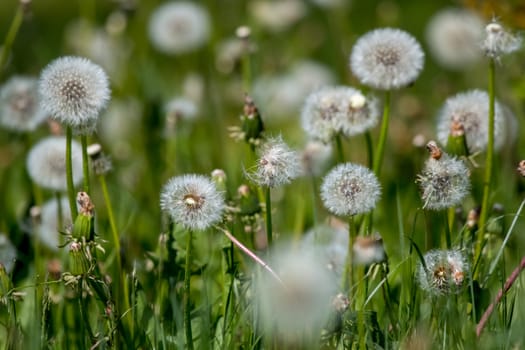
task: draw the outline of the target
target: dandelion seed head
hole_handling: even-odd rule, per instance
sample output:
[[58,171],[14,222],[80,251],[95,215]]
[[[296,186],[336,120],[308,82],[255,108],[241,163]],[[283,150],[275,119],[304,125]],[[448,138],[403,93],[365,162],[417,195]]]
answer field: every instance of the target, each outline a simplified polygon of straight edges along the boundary
[[353,245],[353,255],[354,263],[362,265],[370,265],[376,263],[380,263],[386,260],[386,256],[381,236],[377,234],[370,236],[357,236]]
[[0,87],[0,125],[10,130],[22,132],[35,130],[47,117],[47,115],[40,105],[40,101],[38,91],[38,80],[32,77],[20,76],[14,76],[8,80],[5,84]]
[[444,154],[438,159],[431,158],[426,161],[423,171],[417,178],[421,191],[421,196],[424,203],[423,208],[434,210],[440,210],[459,205],[466,195],[468,195],[470,190],[469,170],[462,160]]
[[340,86],[336,87],[324,87],[310,94],[305,101],[301,115],[301,120],[302,126],[306,133],[313,138],[326,143],[330,142],[335,135],[339,132],[347,136],[353,136],[361,133],[375,126],[378,122],[379,110],[378,100],[371,98],[366,98],[359,90],[349,87]]
[[195,119],[198,113],[198,108],[196,104],[191,100],[187,98],[183,97],[176,97],[168,101],[168,102],[165,106],[165,111],[168,119],[172,118],[178,120],[180,119],[185,120],[190,120]]
[[260,186],[275,187],[287,184],[300,175],[301,166],[299,154],[288,146],[279,135],[279,137],[268,139],[261,146],[259,152],[259,157],[254,171],[248,172],[247,177]]
[[301,249],[308,250],[315,249],[318,255],[319,260],[318,261],[325,270],[330,272],[336,280],[339,280],[342,275],[346,261],[348,248],[348,226],[343,224],[338,225],[322,224],[314,227],[306,232],[303,237]]
[[321,174],[325,169],[332,155],[332,146],[328,144],[314,140],[307,142],[301,153],[301,160],[303,169],[302,173],[313,176],[317,176]]
[[484,30],[483,20],[474,12],[465,9],[451,8],[447,8],[436,13],[430,20],[426,30],[426,37],[429,47],[431,53],[438,63],[445,67],[452,69],[463,69],[475,63],[480,60],[482,56],[479,44],[483,40]]
[[42,72],[39,84],[39,90],[43,109],[58,121],[71,127],[82,133],[89,133],[93,131],[97,119],[100,113],[106,106],[110,98],[110,90],[107,76],[103,69],[86,58],[68,56],[55,59]]
[[385,90],[396,89],[400,88],[414,82],[419,75],[424,65],[424,54],[419,43],[410,34],[398,29],[384,28],[371,31],[360,37],[354,46],[350,58],[350,66],[353,73],[362,83],[377,89]]
[[357,164],[348,163],[338,165],[329,172],[325,177],[321,186],[321,197],[326,208],[333,214],[343,216],[355,215],[369,212],[374,208],[381,195],[381,187],[376,177],[372,171],[365,167]]
[[493,21],[485,27],[486,36],[482,44],[482,48],[487,56],[498,60],[502,55],[507,54],[517,51],[522,46],[522,37],[513,34],[505,29],[501,24],[496,21]]
[[161,209],[169,214],[173,221],[190,230],[204,230],[219,222],[222,218],[225,206],[223,193],[218,191],[214,183],[207,176],[192,174],[188,174],[171,178],[165,185],[161,193],[160,203]]
[[[439,114],[437,128],[437,137],[440,143],[446,146],[448,141],[449,136],[452,123],[458,123],[462,124],[465,134],[468,149],[470,153],[482,152],[486,149],[488,141],[488,114],[489,98],[486,92],[479,90],[472,90],[466,92],[457,94],[447,99]],[[496,101],[495,108],[494,139],[494,144],[495,150],[499,150],[503,145],[505,141],[506,129],[506,125],[504,113],[500,104]]]
[[465,284],[469,271],[470,267],[463,252],[456,250],[433,250],[426,253],[424,256],[426,270],[420,261],[417,268],[417,278],[422,289],[432,295],[440,296],[459,293]]
[[261,318],[264,327],[275,336],[280,336],[287,339],[304,336],[321,329],[328,317],[332,298],[336,291],[337,283],[329,271],[323,268],[315,251],[308,249],[293,251],[288,249],[275,253],[269,264],[281,279],[283,284],[278,283],[269,273],[264,272],[259,274],[260,278],[256,282],[256,299],[260,306]]
[[7,274],[11,273],[13,269],[15,264],[15,260],[17,257],[17,252],[16,248],[12,243],[7,235],[3,233],[0,233],[0,263],[4,268]]
[[[26,161],[26,167],[29,175],[32,180],[41,187],[57,191],[63,191],[67,190],[66,172],[66,137],[48,137],[35,144],[29,152]],[[82,160],[81,147],[79,143],[73,140],[71,146],[72,160],[73,182],[76,187],[81,181],[83,177],[82,168]]]
[[35,230],[36,238],[48,248],[53,251],[57,251],[60,243],[59,239],[60,235],[60,232],[66,232],[68,228],[72,225],[71,213],[68,199],[65,196],[60,199],[60,207],[62,214],[62,226],[59,226],[59,207],[56,199],[52,199],[43,204],[41,208],[40,221],[39,225],[36,226]]
[[206,9],[200,5],[187,1],[180,1],[176,2],[168,2],[159,6],[151,15],[149,23],[149,36],[151,41],[155,48],[164,53],[169,54],[181,54],[196,50],[202,46],[208,41],[210,32],[210,22],[209,15]]
[[281,32],[287,29],[303,17],[306,13],[306,6],[302,1],[296,0],[268,1],[266,0],[257,0],[249,2],[249,11],[256,21],[263,27],[273,32]]

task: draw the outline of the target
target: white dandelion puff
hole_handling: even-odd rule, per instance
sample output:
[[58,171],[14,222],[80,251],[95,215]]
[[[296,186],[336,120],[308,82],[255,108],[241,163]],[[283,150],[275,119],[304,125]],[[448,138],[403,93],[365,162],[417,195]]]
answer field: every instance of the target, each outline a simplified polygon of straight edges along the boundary
[[0,233],[0,263],[4,268],[7,274],[11,273],[13,269],[15,264],[15,260],[17,257],[17,252],[16,248],[10,240],[8,236],[4,233]]
[[221,221],[225,205],[223,193],[218,191],[215,184],[206,176],[193,174],[189,174],[171,178],[164,186],[161,193],[160,204],[162,210],[168,213],[174,222],[183,226],[184,228],[194,230],[204,230]]
[[67,56],[56,59],[43,70],[40,78],[39,89],[43,108],[52,117],[80,132],[92,132],[97,119],[100,113],[106,106],[110,98],[110,90],[107,76],[103,69],[86,58]]
[[38,80],[32,77],[20,76],[14,76],[7,81],[0,89],[0,125],[10,130],[23,132],[35,130],[47,117],[47,115],[40,105],[40,100],[38,92]]
[[[29,175],[32,180],[41,187],[57,191],[63,191],[67,190],[66,170],[66,137],[48,137],[35,144],[29,152],[26,161],[26,167]],[[80,144],[74,140],[71,143],[73,182],[76,187],[81,182],[83,177],[82,166],[82,153]]]
[[150,18],[149,23],[149,36],[151,41],[155,48],[164,53],[169,54],[180,54],[192,51],[204,45],[209,40],[210,26],[210,22],[209,15],[206,9],[200,5],[187,1],[182,1],[178,2],[168,2],[155,9]]
[[[69,203],[67,197],[62,197],[60,200],[60,207],[56,199],[52,199],[43,204],[41,208],[40,224],[36,226],[35,233],[38,240],[51,250],[57,251],[60,244],[60,236],[61,232],[66,232],[68,228],[72,226],[72,221]],[[59,209],[61,210],[62,220],[62,225],[59,224]]]
[[504,28],[501,24],[496,21],[493,21],[485,27],[486,36],[482,44],[482,48],[487,56],[498,60],[502,55],[511,53],[520,49],[522,42],[521,37],[513,34]]
[[398,29],[386,28],[373,30],[360,37],[354,46],[350,58],[350,66],[353,73],[363,84],[382,90],[398,89],[414,82],[419,75],[424,65],[424,54],[420,45],[415,38],[406,32]]
[[425,267],[420,261],[417,270],[417,278],[422,289],[432,295],[440,296],[460,293],[462,289],[467,283],[466,282],[469,272],[470,267],[464,254],[458,250],[433,250],[428,252],[424,256]]
[[381,195],[381,188],[377,178],[372,171],[365,167],[357,164],[348,163],[338,165],[329,172],[325,177],[321,186],[321,197],[326,208],[333,214],[343,216],[355,215],[369,212],[374,208]]

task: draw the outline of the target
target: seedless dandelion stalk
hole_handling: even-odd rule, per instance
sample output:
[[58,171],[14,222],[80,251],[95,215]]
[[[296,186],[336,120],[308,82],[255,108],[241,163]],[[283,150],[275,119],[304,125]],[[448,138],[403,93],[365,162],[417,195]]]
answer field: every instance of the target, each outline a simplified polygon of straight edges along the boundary
[[73,180],[72,155],[71,149],[72,135],[72,130],[70,126],[66,126],[66,169],[67,189],[68,197],[72,219],[72,222],[74,222],[78,214],[76,202],[76,192]]

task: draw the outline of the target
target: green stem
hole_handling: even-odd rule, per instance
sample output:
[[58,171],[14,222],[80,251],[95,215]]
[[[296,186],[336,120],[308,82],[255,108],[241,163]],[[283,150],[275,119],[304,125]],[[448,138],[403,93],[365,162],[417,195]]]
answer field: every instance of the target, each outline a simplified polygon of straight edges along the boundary
[[20,4],[17,9],[10,27],[8,31],[2,47],[0,51],[0,72],[1,72],[6,62],[12,46],[23,20],[24,14],[24,5]]
[[350,292],[353,281],[352,274],[353,276],[352,265],[352,261],[353,257],[352,255],[353,243],[353,239],[356,233],[355,221],[353,216],[350,216],[348,222],[349,226],[348,227],[348,232],[349,236],[347,257],[342,279],[342,284],[341,286],[343,291],[349,290],[349,300],[353,300]]
[[74,184],[73,180],[72,159],[71,145],[72,143],[72,130],[70,126],[66,126],[66,172],[67,184],[68,196],[70,207],[72,222],[74,223],[76,218],[78,214],[76,202],[76,193]]
[[191,324],[190,295],[190,291],[191,283],[190,285],[191,275],[191,259],[192,239],[193,231],[189,229],[188,234],[188,239],[186,251],[185,271],[184,288],[184,322],[185,332],[187,344],[187,349],[193,350],[193,342]]
[[375,174],[379,177],[379,175],[384,155],[384,149],[388,132],[389,121],[390,113],[390,109],[391,91],[387,90],[385,93],[385,99],[383,109],[383,114],[380,135],[377,146],[376,151],[376,156],[374,157],[373,170]]
[[372,141],[372,137],[370,131],[366,131],[364,135],[365,135],[365,138],[368,156],[368,161],[369,167],[373,167],[374,162],[374,158]]
[[83,188],[84,192],[90,194],[89,170],[89,160],[87,152],[87,136],[85,135],[81,135],[82,158],[83,172]]
[[336,148],[337,154],[337,159],[338,163],[344,163],[344,154],[341,136],[340,134],[336,134],[335,137]]
[[272,235],[272,224],[271,203],[271,189],[270,187],[266,187],[266,200],[265,198],[266,206],[266,223],[267,239],[267,243],[268,251],[272,245],[273,238]]
[[251,59],[249,49],[249,43],[247,42],[245,44],[245,51],[242,57],[242,68],[243,88],[245,93],[249,94],[251,89]]
[[447,249],[451,249],[452,245],[451,238],[451,230],[449,224],[448,216],[448,212],[443,212],[444,221],[445,227],[445,233],[446,247]]
[[[484,233],[489,211],[489,202],[491,191],[493,169],[494,147],[494,135],[495,113],[495,63],[494,59],[490,59],[489,64],[489,84],[488,89],[489,95],[488,138],[487,153],[485,167],[485,173],[483,187],[483,196],[476,243],[475,257],[479,258],[481,254]],[[477,269],[474,277],[477,277],[479,269]]]

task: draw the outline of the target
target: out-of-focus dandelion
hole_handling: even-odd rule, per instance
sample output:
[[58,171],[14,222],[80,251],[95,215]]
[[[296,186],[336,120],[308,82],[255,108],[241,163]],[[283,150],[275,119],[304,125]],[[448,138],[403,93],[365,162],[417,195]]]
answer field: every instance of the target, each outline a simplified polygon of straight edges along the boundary
[[16,248],[12,243],[7,235],[3,233],[0,233],[0,264],[4,267],[7,274],[10,274],[13,270],[15,264],[15,260],[17,256],[17,252]]
[[46,119],[47,115],[40,105],[40,101],[38,91],[38,80],[32,77],[20,76],[12,76],[5,84],[0,87],[0,125],[12,131],[25,132],[34,130]]
[[62,197],[60,200],[60,206],[56,199],[52,199],[43,204],[40,211],[40,219],[38,223],[35,227],[35,234],[37,239],[48,248],[53,251],[57,250],[60,243],[60,232],[65,233],[71,227],[72,222],[69,203],[66,197]]
[[303,149],[301,153],[302,171],[303,174],[314,176],[320,176],[325,169],[332,155],[332,145],[313,140],[308,142]]
[[[28,154],[26,161],[26,166],[28,173],[32,180],[41,187],[57,191],[63,191],[67,190],[66,175],[66,162],[65,158],[66,142],[66,137],[48,137],[35,144]],[[82,163],[81,146],[77,141],[72,141],[72,148],[73,182],[76,187],[82,180],[83,175],[82,170]]]
[[316,249],[321,266],[332,273],[335,279],[339,280],[342,274],[347,257],[348,245],[348,239],[349,239],[347,226],[340,223],[331,225],[325,224],[315,226],[304,234],[302,243],[305,250],[312,249]]
[[382,90],[388,90],[401,88],[415,81],[422,69],[424,64],[424,54],[420,45],[413,36],[402,30],[389,28],[384,28],[371,31],[360,37],[354,46],[350,58],[350,66],[353,73],[363,84]]
[[152,43],[156,49],[167,54],[183,54],[197,49],[205,44],[209,40],[210,26],[210,21],[208,11],[200,5],[189,1],[180,1],[176,2],[168,2],[155,9],[150,18],[149,25],[149,36]]
[[[458,123],[462,125],[465,135],[468,149],[470,153],[482,152],[487,148],[488,138],[488,119],[489,97],[486,92],[479,90],[472,90],[466,92],[457,94],[447,99],[439,114],[437,129],[437,137],[440,143],[446,146],[453,123]],[[502,108],[499,103],[496,103],[495,108],[494,141],[495,150],[501,149],[505,141],[506,131],[506,123]]]
[[386,260],[386,256],[383,244],[383,239],[377,234],[370,236],[356,236],[353,246],[353,259],[354,263],[362,265],[370,265],[376,263],[380,263]]
[[429,21],[426,31],[426,37],[431,54],[436,60],[441,65],[451,69],[463,69],[479,61],[482,57],[479,43],[483,40],[484,26],[482,19],[474,12],[465,9],[453,8],[447,8],[436,13]]
[[249,11],[258,23],[265,28],[273,32],[281,32],[287,29],[302,18],[306,12],[306,6],[302,1],[296,0],[266,1],[268,0],[258,0],[249,2]]
[[106,106],[110,98],[110,92],[108,78],[103,69],[86,58],[67,56],[56,59],[43,70],[40,79],[39,90],[44,110],[57,120],[80,133],[89,133],[94,131],[94,126],[100,113]]
[[325,177],[321,186],[321,196],[325,206],[332,214],[343,216],[348,216],[366,213],[374,209],[381,193],[381,187],[374,173],[367,168],[358,164],[348,163],[338,165],[329,172]]
[[463,252],[456,250],[433,250],[428,252],[424,256],[425,267],[420,261],[417,270],[417,278],[422,289],[432,295],[440,296],[460,293],[463,286],[467,285],[466,281],[469,275],[469,271],[470,267]]
[[337,286],[335,279],[322,265],[316,252],[309,249],[302,249],[298,251],[281,251],[275,254],[269,264],[279,276],[282,282],[278,282],[271,274],[260,273],[255,290],[257,300],[260,306],[261,318],[263,325],[268,332],[285,343],[307,338],[312,336],[316,337],[326,321],[329,314],[331,301]]

